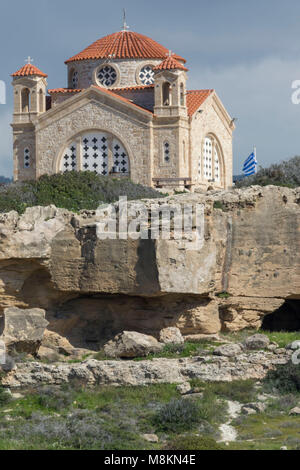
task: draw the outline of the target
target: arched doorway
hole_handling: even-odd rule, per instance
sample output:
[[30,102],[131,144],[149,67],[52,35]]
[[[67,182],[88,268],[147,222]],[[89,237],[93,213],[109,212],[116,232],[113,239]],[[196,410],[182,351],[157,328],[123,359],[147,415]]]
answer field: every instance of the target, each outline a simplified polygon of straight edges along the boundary
[[123,176],[130,176],[130,164],[128,155],[124,146],[119,139],[107,132],[98,132],[92,132],[84,133],[78,137],[65,148],[60,163],[59,171],[63,172],[74,171],[91,171],[104,176],[111,174]]

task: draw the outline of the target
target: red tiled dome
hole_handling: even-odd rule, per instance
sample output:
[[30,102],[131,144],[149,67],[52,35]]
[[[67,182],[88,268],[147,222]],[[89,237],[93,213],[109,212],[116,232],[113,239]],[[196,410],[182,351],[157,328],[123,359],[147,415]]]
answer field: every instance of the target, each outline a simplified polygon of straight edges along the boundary
[[[77,61],[109,58],[120,59],[165,59],[168,54],[168,49],[151,39],[141,34],[129,31],[122,31],[107,36],[98,40],[78,54],[67,60],[66,63]],[[187,62],[181,57],[174,54],[174,58],[180,61]]]
[[26,64],[19,70],[13,74],[12,73],[12,77],[35,76],[45,77],[48,77],[48,75],[44,73],[32,64]]

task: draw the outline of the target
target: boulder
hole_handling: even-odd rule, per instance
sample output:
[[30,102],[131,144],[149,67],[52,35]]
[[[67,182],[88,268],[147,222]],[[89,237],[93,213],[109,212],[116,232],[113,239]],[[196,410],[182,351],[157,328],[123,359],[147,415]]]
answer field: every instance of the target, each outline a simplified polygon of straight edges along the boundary
[[160,331],[160,342],[164,344],[182,344],[184,343],[184,339],[179,329],[175,327],[170,327],[164,329]]
[[295,351],[299,349],[300,349],[300,341],[298,340],[297,340],[293,342],[288,344],[286,347],[287,350],[291,350]]
[[159,439],[157,435],[153,434],[143,434],[142,436],[145,441],[152,443],[158,443],[159,441]]
[[267,348],[270,344],[270,340],[266,335],[260,334],[255,334],[255,335],[248,337],[244,342],[244,347],[249,350],[256,350],[263,349]]
[[38,351],[37,356],[40,360],[42,360],[52,362],[58,362],[61,358],[59,354],[54,350],[43,346],[41,346]]
[[45,317],[45,310],[39,309],[33,309],[23,310],[16,307],[13,307],[4,309],[4,329],[2,339],[6,346],[7,352],[14,352],[32,354],[36,354],[41,344],[45,330],[48,325],[48,323]]
[[231,343],[233,344],[228,344],[217,347],[213,352],[214,355],[221,356],[230,357],[234,357],[238,355],[243,353],[243,349],[241,345],[237,343]]
[[45,348],[50,349],[61,355],[70,356],[74,354],[74,348],[69,342],[67,339],[54,332],[47,330],[46,330],[43,337],[42,341],[41,346]]
[[258,402],[259,403],[251,403],[245,404],[242,408],[242,413],[245,414],[251,414],[262,413],[264,412],[266,408],[266,404]]
[[184,382],[186,383],[180,384],[178,385],[176,389],[181,395],[185,395],[189,393],[192,389],[190,383],[188,382]]
[[104,347],[104,351],[107,357],[116,358],[126,358],[145,357],[152,353],[156,353],[161,351],[163,349],[164,345],[158,342],[154,337],[135,332],[124,331],[124,332],[118,335],[111,341],[107,343]]
[[300,414],[300,407],[296,407],[294,408],[290,411],[289,415],[294,416],[299,416]]

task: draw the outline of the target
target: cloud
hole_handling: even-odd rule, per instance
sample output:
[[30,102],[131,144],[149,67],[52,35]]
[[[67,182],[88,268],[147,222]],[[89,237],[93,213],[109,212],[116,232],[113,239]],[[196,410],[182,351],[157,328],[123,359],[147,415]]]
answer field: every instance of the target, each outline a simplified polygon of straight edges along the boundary
[[189,88],[215,88],[222,101],[232,116],[238,118],[237,127],[234,138],[235,173],[240,172],[243,159],[252,151],[253,145],[257,145],[259,163],[263,166],[267,166],[272,163],[280,161],[300,153],[299,137],[300,111],[300,106],[293,105],[291,100],[292,92],[292,81],[300,79],[299,60],[285,60],[277,58],[269,58],[252,65],[241,65],[226,67],[216,70],[208,67],[204,68],[199,66],[190,73]]

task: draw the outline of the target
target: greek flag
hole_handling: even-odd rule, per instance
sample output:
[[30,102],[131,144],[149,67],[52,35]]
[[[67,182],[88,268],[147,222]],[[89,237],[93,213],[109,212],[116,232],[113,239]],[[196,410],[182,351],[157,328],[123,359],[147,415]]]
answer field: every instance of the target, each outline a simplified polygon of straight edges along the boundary
[[243,174],[244,172],[245,176],[249,176],[253,175],[257,173],[257,169],[258,163],[256,157],[255,151],[251,153],[251,154],[246,160],[243,167]]

